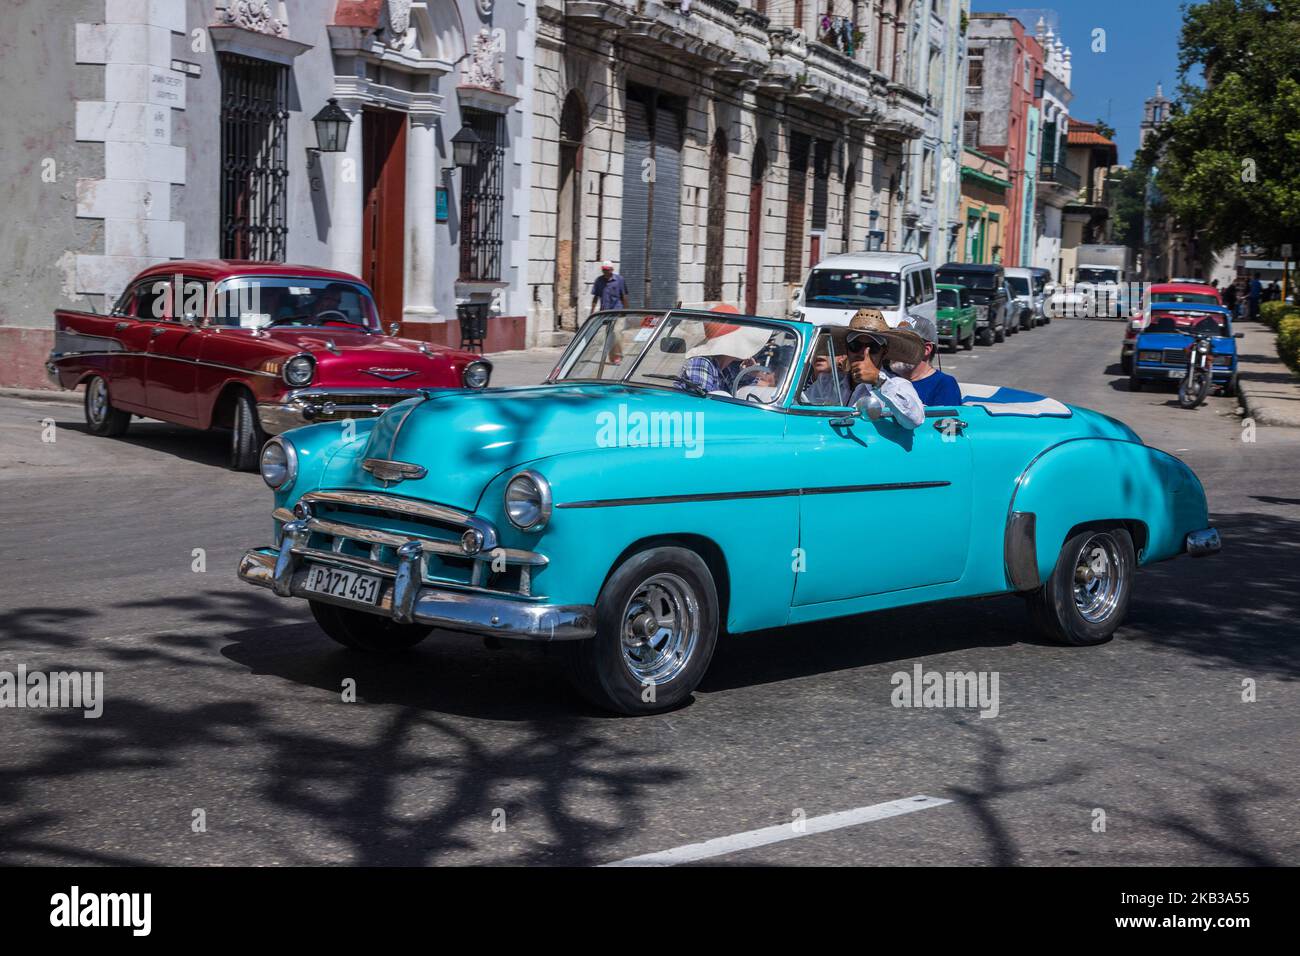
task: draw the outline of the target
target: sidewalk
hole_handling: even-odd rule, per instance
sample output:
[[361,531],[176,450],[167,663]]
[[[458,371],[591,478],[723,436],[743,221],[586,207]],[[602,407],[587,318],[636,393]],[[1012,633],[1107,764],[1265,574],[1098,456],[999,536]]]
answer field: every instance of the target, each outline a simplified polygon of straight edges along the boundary
[[1293,427],[1300,427],[1300,378],[1292,372],[1277,355],[1276,333],[1257,322],[1234,323],[1234,331],[1244,332],[1244,337],[1237,341],[1239,361],[1238,383],[1241,403],[1246,409],[1246,415],[1258,424]]

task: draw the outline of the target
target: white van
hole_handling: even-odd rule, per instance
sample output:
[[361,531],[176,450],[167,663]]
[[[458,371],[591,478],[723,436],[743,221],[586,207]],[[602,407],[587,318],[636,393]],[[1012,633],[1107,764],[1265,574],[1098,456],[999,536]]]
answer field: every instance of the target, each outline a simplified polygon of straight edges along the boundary
[[916,253],[878,251],[847,253],[829,257],[812,268],[802,287],[796,292],[793,317],[818,325],[846,325],[860,308],[875,308],[883,313],[889,325],[896,326],[909,313],[936,320],[936,298],[934,273],[931,264]]

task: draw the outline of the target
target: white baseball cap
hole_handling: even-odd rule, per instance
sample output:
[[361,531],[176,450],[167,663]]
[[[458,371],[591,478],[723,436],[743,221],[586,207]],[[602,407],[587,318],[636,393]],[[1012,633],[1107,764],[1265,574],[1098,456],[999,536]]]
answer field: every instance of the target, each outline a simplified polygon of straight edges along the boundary
[[614,266],[613,262],[609,260],[605,260],[600,263],[601,270],[613,270]]

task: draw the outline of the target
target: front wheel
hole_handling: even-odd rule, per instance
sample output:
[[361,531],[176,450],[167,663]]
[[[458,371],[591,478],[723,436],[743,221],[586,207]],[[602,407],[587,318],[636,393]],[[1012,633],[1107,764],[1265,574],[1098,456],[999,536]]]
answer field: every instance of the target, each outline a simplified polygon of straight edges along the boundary
[[1030,610],[1036,629],[1045,636],[1059,643],[1078,646],[1104,643],[1111,638],[1124,619],[1131,596],[1136,560],[1132,537],[1122,527],[1087,529],[1072,536],[1063,547],[1052,575],[1043,586],[1029,595]]
[[1208,392],[1210,381],[1210,375],[1207,370],[1200,368],[1194,368],[1184,378],[1179,387],[1178,400],[1180,406],[1189,409],[1198,407],[1204,400]]
[[371,653],[392,653],[412,647],[426,638],[432,630],[430,626],[415,624],[401,624],[382,616],[345,608],[317,601],[309,601],[309,607],[317,623],[329,637],[348,648]]
[[619,566],[606,582],[596,603],[597,636],[567,645],[570,678],[578,691],[597,707],[628,715],[644,715],[668,710],[683,702],[700,683],[713,655],[719,627],[719,604],[714,579],[705,562],[694,552],[678,547],[658,547],[636,554]]
[[1005,325],[1001,325],[995,330],[993,338],[994,342],[1001,343],[1005,341],[1008,331]]
[[256,405],[251,394],[241,390],[235,398],[229,463],[232,470],[241,471],[257,470],[259,455],[267,437],[261,427]]
[[118,437],[126,432],[131,418],[130,413],[114,408],[111,403],[108,385],[104,378],[96,376],[87,381],[84,397],[84,414],[89,431],[93,434],[105,437]]

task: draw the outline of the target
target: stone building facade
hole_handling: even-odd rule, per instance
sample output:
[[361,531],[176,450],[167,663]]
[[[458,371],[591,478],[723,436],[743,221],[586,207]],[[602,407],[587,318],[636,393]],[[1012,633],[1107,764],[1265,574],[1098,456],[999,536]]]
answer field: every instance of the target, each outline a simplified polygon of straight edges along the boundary
[[[528,140],[531,125],[533,0],[70,0],[56,4],[24,4],[9,11],[9,29],[34,41],[10,46],[0,64],[6,130],[22,130],[0,157],[10,213],[0,225],[6,268],[0,271],[0,384],[43,385],[42,363],[52,341],[52,311],[58,307],[106,309],[137,270],[163,259],[248,257],[334,267],[363,277],[374,287],[383,319],[424,340],[458,343],[457,305],[478,300],[490,306],[489,348],[524,344],[528,234]],[[345,152],[320,153],[312,119],[333,98],[351,119]],[[482,135],[476,165],[461,170],[453,165],[450,139],[467,124]]]
[[603,259],[611,260],[628,282],[632,305],[704,305],[723,301],[757,313],[786,314],[791,295],[811,262],[848,249],[901,248],[916,219],[906,203],[926,122],[926,95],[919,82],[916,18],[929,18],[938,0],[833,0],[824,7],[796,0],[756,0],[753,8],[725,0],[539,0],[533,139],[532,241],[528,285],[531,338],[540,343],[564,340],[590,311],[590,286]]
[[984,154],[970,147],[963,149],[963,163],[961,173],[961,208],[956,261],[980,264],[1004,263],[1008,230],[1015,230],[1017,225],[1010,215],[1008,196],[1012,186],[1009,168],[1006,162]]
[[1073,97],[1071,51],[1040,17],[1034,35],[1042,52],[1041,132],[1037,180],[1034,197],[1036,225],[1031,266],[1048,269],[1056,281],[1063,281],[1061,258],[1065,210],[1077,197],[1082,181],[1068,164],[1069,107]]

